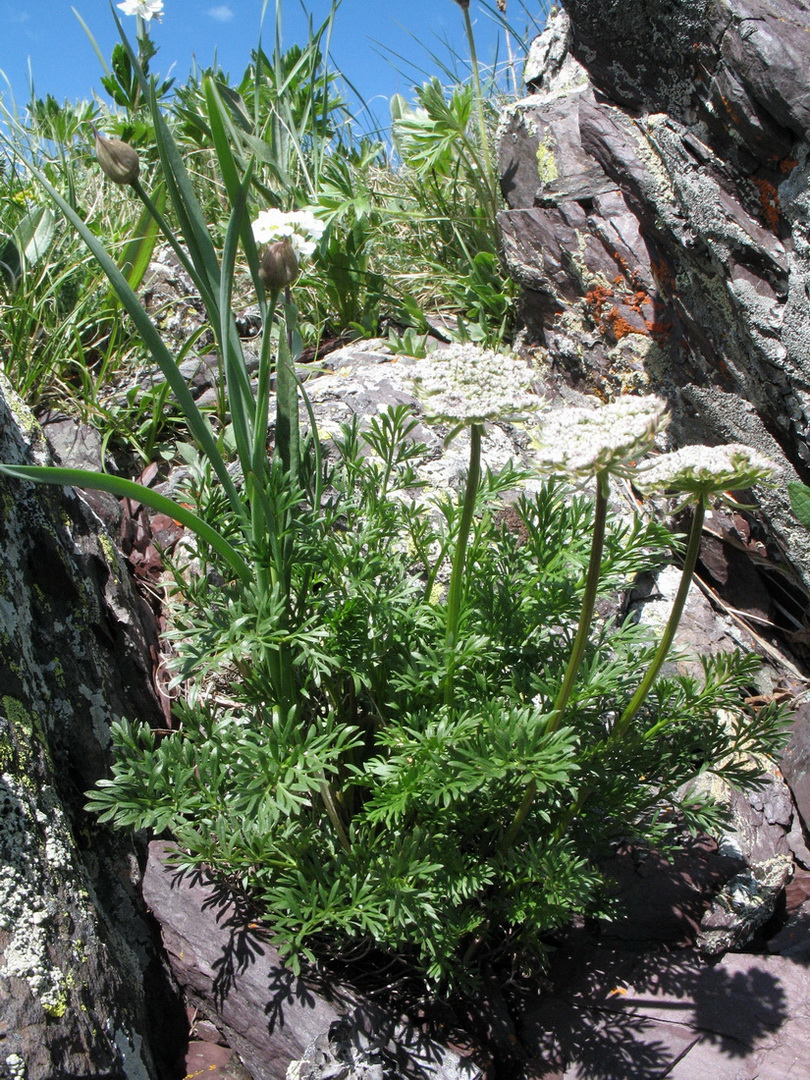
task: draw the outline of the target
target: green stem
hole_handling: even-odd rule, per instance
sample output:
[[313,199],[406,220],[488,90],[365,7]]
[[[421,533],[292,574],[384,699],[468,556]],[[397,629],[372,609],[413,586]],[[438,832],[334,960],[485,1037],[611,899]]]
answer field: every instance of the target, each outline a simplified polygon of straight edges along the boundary
[[481,474],[481,442],[483,427],[474,423],[470,429],[470,455],[467,479],[463,500],[461,519],[459,525],[448,593],[446,640],[447,668],[444,689],[445,703],[452,707],[454,697],[453,686],[455,663],[455,650],[457,646],[466,555]]
[[285,291],[284,311],[285,315],[283,331],[279,332],[276,372],[276,445],[280,460],[292,483],[297,487],[299,478],[300,448],[298,405],[298,390],[294,366],[293,347],[293,331],[295,320],[295,309],[292,303],[289,287]]
[[[696,504],[685,556],[680,585],[664,633],[648,670],[609,738],[608,742],[615,742],[623,736],[646,698],[670,650],[680,622],[698,558],[705,511],[703,498]],[[559,839],[582,809],[594,790],[594,785],[585,784],[556,827],[554,834],[555,839]],[[645,738],[650,737],[657,729],[658,724],[645,733]]]
[[705,507],[703,499],[695,504],[692,523],[685,555],[681,580],[664,633],[649,668],[614,729],[610,739],[616,741],[623,736],[646,698],[671,648],[681,619],[699,555],[702,530],[705,514]]
[[[589,637],[594,612],[601,567],[606,527],[609,490],[609,473],[605,470],[597,475],[597,487],[593,531],[589,563],[577,631],[562,683],[545,729],[547,735],[558,729],[573,688]],[[530,810],[536,795],[536,783],[533,778],[525,787],[522,800],[504,837],[503,844],[506,849],[511,847]]]
[[253,469],[257,476],[265,473],[267,464],[267,439],[269,420],[270,387],[272,372],[272,363],[270,354],[274,314],[279,293],[273,291],[267,304],[262,304],[262,336],[257,381],[255,412],[253,420]]
[[592,539],[589,563],[577,631],[563,680],[554,704],[553,710],[546,727],[546,732],[550,734],[559,728],[563,713],[571,694],[590,634],[600,575],[606,527],[609,487],[609,473],[605,470],[598,474]]
[[483,158],[488,185],[494,211],[497,198],[497,188],[495,179],[484,110],[484,103],[474,33],[468,4],[463,7],[465,26],[469,47],[475,95],[476,113],[479,131],[480,153]]

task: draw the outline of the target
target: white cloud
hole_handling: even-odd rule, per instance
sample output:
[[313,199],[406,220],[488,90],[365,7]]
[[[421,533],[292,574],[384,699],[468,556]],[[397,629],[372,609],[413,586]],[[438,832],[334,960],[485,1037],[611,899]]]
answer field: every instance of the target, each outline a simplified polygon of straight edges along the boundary
[[234,18],[234,13],[230,7],[226,4],[222,4],[209,9],[207,13],[213,20],[220,22],[227,22]]

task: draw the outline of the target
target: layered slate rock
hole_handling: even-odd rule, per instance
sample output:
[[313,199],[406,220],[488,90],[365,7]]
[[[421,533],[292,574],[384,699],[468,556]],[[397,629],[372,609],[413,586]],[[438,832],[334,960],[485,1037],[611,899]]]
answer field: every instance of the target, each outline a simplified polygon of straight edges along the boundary
[[509,272],[523,285],[523,315],[531,335],[544,346],[553,368],[606,396],[651,389],[666,395],[676,413],[675,436],[679,442],[746,442],[778,461],[782,490],[762,491],[761,500],[774,533],[807,582],[810,578],[810,544],[786,508],[783,483],[797,476],[809,480],[807,434],[810,417],[810,177],[806,72],[810,66],[810,7],[805,0],[663,0],[655,5],[638,0],[567,0],[535,47],[526,72],[532,94],[505,111],[499,131],[499,163],[508,210],[499,216]]
[[[249,904],[204,872],[183,872],[172,866],[172,845],[152,843],[144,881],[144,896],[161,924],[164,944],[177,979],[185,989],[190,1002],[216,1018],[217,1026],[247,1066],[253,1080],[282,1080],[286,1077],[383,1077],[407,1076],[420,1080],[481,1080],[481,1070],[446,1046],[339,985],[308,981],[292,973],[282,962],[267,929],[254,921]],[[361,1071],[352,1071],[353,1065],[362,1062]]]
[[[109,725],[124,716],[156,721],[163,716],[152,688],[149,629],[122,562],[88,506],[74,493],[1,478],[0,537],[0,1033],[0,1077],[40,1080],[76,1076],[147,1080],[159,1077],[174,1049],[157,1045],[173,1026],[173,1005],[160,972],[152,926],[137,895],[138,852],[130,841],[114,840],[82,815],[83,794],[109,767]],[[42,437],[31,415],[5,390],[0,396],[0,461],[48,463]],[[160,1024],[149,1013],[150,1002],[161,1016]],[[159,1036],[150,1046],[150,1031]]]

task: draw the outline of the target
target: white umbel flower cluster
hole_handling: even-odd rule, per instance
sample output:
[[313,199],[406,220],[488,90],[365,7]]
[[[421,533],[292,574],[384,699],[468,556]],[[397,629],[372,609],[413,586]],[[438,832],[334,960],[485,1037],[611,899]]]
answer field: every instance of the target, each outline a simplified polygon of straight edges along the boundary
[[126,15],[133,16],[138,16],[147,21],[151,20],[154,16],[159,22],[163,14],[163,0],[124,0],[116,6]]
[[628,475],[632,465],[647,453],[660,433],[664,431],[669,421],[666,403],[659,397],[652,395],[640,397],[624,397],[614,402],[592,408],[562,408],[548,415],[533,442],[536,452],[536,463],[542,472],[578,477],[594,476],[606,471],[616,475]]
[[691,445],[669,454],[662,455],[636,475],[634,482],[643,493],[665,492],[689,495],[697,499],[704,499],[730,491],[744,490],[771,477],[775,469],[775,464],[758,452],[742,444],[730,444],[718,446]]
[[508,421],[518,420],[541,405],[541,399],[529,389],[538,375],[528,364],[517,358],[470,344],[462,344],[435,351],[421,363],[423,370],[414,381],[415,392],[421,403],[427,421],[450,424],[456,431],[466,426],[497,420]]
[[312,211],[307,209],[285,213],[275,207],[260,212],[256,220],[252,224],[254,239],[258,245],[271,244],[284,239],[289,239],[293,250],[298,258],[307,257],[312,255],[325,229],[325,223],[314,215]]

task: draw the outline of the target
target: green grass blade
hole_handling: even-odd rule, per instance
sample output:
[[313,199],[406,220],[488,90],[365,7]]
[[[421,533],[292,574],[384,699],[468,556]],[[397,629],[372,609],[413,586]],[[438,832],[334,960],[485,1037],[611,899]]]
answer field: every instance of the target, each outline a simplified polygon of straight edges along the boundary
[[[174,208],[181,226],[181,231],[191,258],[201,277],[205,280],[210,291],[208,302],[214,305],[219,291],[220,269],[215,249],[209,234],[202,210],[196,197],[181,154],[171,134],[160,110],[153,84],[149,89],[149,102],[155,128],[156,144]],[[219,322],[209,308],[209,315],[214,323]]]
[[176,501],[136,482],[123,478],[89,470],[53,467],[0,464],[0,473],[22,480],[105,491],[121,498],[129,498],[167,515],[192,531],[217,552],[245,585],[251,585],[253,578],[252,569],[232,545],[205,521]]
[[102,67],[103,71],[106,76],[110,76],[110,69],[105,57],[90,29],[76,9],[72,6],[71,10],[84,30],[88,38],[90,43],[96,54]]
[[191,261],[195,269],[194,279],[213,325],[218,326],[219,321],[216,308],[216,301],[219,285],[219,266],[213,244],[208,233],[206,224],[181,155],[173,139],[159,106],[154,80],[148,82],[116,12],[111,10],[123,45],[140,84],[142,93],[148,101],[155,132],[156,145],[168,191]]

